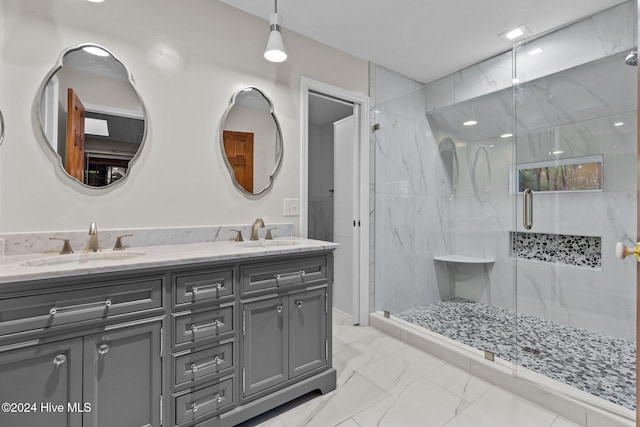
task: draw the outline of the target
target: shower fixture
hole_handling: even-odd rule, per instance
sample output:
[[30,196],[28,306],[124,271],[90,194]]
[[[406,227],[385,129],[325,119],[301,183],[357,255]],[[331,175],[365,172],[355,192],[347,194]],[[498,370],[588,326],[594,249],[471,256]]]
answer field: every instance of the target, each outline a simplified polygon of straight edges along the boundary
[[637,66],[638,61],[637,56],[637,50],[634,50],[630,52],[625,59],[625,63],[628,65],[633,66]]

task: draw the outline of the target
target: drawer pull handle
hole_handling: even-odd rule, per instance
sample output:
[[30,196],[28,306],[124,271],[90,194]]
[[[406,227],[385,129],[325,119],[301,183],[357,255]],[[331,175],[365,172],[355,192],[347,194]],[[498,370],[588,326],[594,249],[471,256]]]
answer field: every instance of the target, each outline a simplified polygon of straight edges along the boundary
[[[216,355],[212,362],[218,365],[224,362],[224,360],[218,355]],[[196,363],[191,363],[190,368],[190,370],[194,373],[196,373],[197,372],[199,368],[197,364],[196,366]]]
[[218,403],[222,401],[223,399],[223,397],[218,393],[217,392],[214,396],[214,398]]
[[107,344],[103,344],[98,347],[98,352],[100,355],[104,355],[109,351],[109,347]]
[[213,288],[217,290],[221,289],[223,286],[223,284],[219,282],[217,282],[215,284],[199,287],[197,286],[193,286],[192,289],[192,293],[195,294],[199,292],[200,291],[205,290],[209,288]]
[[191,326],[191,330],[193,333],[197,333],[198,329],[198,326],[196,324],[192,324]]
[[58,367],[65,363],[66,361],[66,356],[63,354],[58,354],[60,355],[55,356],[53,360],[54,365],[57,367]]
[[296,305],[298,309],[301,309],[302,307],[302,300],[301,302],[300,300],[296,302]]
[[220,327],[224,326],[224,323],[222,321],[218,320],[215,321],[215,326],[219,328]]
[[193,402],[195,403],[192,403],[191,408],[192,406],[192,410],[194,413],[198,411],[198,407],[197,403]]
[[110,299],[105,300],[107,301],[101,302],[96,302],[71,306],[63,307],[59,307],[53,306],[49,311],[49,315],[53,316],[63,311],[81,311],[94,308],[103,308],[101,307],[107,308],[111,307],[112,303]]
[[277,313],[281,313],[283,309],[283,305],[278,305],[276,308]]
[[299,270],[298,272],[287,273],[279,274],[274,274],[274,278],[277,280],[278,280],[293,276],[300,276],[301,280],[305,275],[307,273],[303,270]]

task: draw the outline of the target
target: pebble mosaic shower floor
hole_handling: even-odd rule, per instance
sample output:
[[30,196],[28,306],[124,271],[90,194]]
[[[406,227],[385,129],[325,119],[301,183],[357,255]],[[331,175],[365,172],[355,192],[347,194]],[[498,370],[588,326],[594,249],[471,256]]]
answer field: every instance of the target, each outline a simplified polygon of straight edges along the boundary
[[421,326],[474,348],[493,352],[496,356],[617,404],[635,411],[636,354],[635,343],[618,339],[522,314],[517,315],[518,347],[514,347],[516,332],[514,323],[517,316],[511,311],[458,298],[454,298],[396,314],[398,318]]

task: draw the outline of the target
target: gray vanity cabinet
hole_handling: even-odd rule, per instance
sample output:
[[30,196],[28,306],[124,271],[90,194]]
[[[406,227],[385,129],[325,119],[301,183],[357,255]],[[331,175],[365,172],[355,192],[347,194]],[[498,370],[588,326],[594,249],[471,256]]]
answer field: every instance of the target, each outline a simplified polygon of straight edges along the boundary
[[83,427],[114,426],[129,426],[133,427],[156,426],[160,425],[160,402],[162,370],[161,365],[160,348],[161,322],[139,325],[84,337],[84,373],[83,378],[84,402],[91,402],[91,410],[83,413]]
[[289,296],[289,334],[290,338],[289,355],[289,377],[292,378],[306,373],[327,365],[328,347],[327,327],[328,305],[326,287],[303,292],[294,293]]
[[[82,414],[67,412],[67,402],[82,402],[82,354],[83,350],[81,337],[57,342],[30,346],[0,353],[0,403],[8,402],[15,405],[6,412],[4,407],[0,414],[0,426],[20,426],[77,427],[82,426]],[[63,405],[63,410],[59,411],[59,405]]]
[[289,324],[288,317],[289,309],[287,297],[273,297],[243,304],[243,363],[244,371],[243,398],[283,382],[288,378],[289,365],[288,358],[288,334]]
[[293,292],[285,296],[270,297],[256,301],[244,302],[243,307],[243,364],[244,370],[243,397],[247,397],[298,376],[327,365],[327,287],[321,287],[316,289],[299,292]]

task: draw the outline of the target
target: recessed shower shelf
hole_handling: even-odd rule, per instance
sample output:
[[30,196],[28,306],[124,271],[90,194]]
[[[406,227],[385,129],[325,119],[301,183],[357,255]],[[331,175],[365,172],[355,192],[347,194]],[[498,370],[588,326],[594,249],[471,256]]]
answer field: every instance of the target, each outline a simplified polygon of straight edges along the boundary
[[478,264],[487,264],[494,263],[496,260],[484,258],[472,257],[461,255],[457,255],[446,255],[433,257],[435,261],[439,261],[455,263]]

